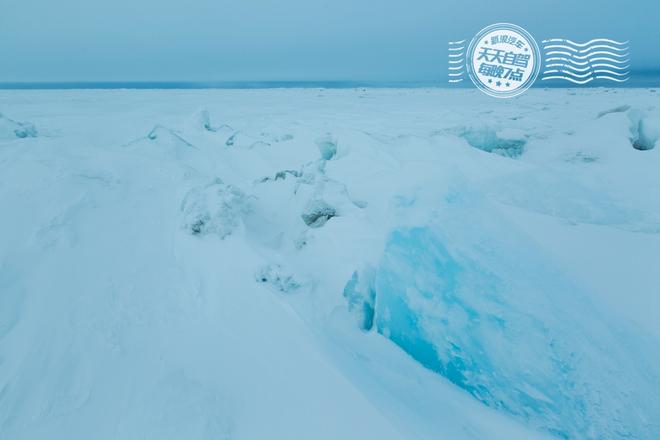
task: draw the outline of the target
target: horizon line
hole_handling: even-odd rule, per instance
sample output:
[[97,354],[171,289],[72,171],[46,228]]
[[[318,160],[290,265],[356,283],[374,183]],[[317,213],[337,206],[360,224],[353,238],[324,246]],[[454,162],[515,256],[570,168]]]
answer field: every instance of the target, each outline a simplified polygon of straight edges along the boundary
[[[451,84],[446,80],[437,79],[435,80],[399,80],[395,81],[379,80],[268,80],[260,81],[256,80],[236,81],[60,81],[0,81],[0,90],[47,90],[70,89],[257,89],[280,88],[315,88],[338,89],[361,88],[421,88],[426,87],[456,89],[470,88],[471,81],[466,81],[462,84]],[[638,71],[632,73],[630,81],[620,84],[610,84],[611,86],[627,88],[636,87],[660,87],[660,72],[654,71]],[[561,80],[542,81],[539,78],[531,88],[575,88]],[[590,88],[605,87],[610,83],[606,81],[593,82],[595,83],[580,88]]]

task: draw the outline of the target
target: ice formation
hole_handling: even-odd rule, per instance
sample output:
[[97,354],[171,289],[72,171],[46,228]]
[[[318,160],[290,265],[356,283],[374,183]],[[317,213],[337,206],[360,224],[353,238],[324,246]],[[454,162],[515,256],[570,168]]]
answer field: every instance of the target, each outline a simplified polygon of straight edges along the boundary
[[660,119],[656,111],[655,117],[649,116],[644,112],[636,109],[629,112],[630,123],[631,141],[633,147],[638,150],[650,150],[655,148],[657,142],[660,137]]
[[19,122],[9,118],[0,113],[0,139],[24,138],[37,136],[37,129],[32,123],[26,122]]
[[660,273],[656,268],[660,253],[660,121],[654,91],[645,89],[533,89],[507,103],[467,90],[415,89],[104,91],[1,92],[4,113],[33,123],[0,120],[0,438],[135,439],[438,439],[660,439],[660,348]]
[[[562,438],[651,438],[656,431],[649,422],[660,411],[660,407],[651,396],[659,393],[658,368],[639,361],[651,354],[627,342],[632,336],[620,325],[595,316],[598,310],[578,287],[564,280],[559,271],[537,257],[533,245],[509,231],[505,222],[498,218],[497,211],[471,204],[457,207],[446,205],[433,226],[400,229],[390,236],[381,261],[375,270],[371,284],[356,289],[360,275],[354,274],[346,286],[351,307],[359,303],[364,329],[373,320],[377,331],[393,341],[426,367],[442,375],[489,406],[511,413],[535,427]],[[469,227],[459,223],[471,213],[489,212],[488,225],[481,219],[473,218]],[[659,350],[649,347],[655,357]]]
[[250,211],[249,201],[243,191],[231,185],[224,184],[221,179],[216,179],[211,183],[200,188],[194,188],[185,196],[181,208],[183,215],[184,228],[194,235],[217,234],[220,238],[224,238],[241,226],[243,217]]
[[459,135],[463,138],[472,146],[487,152],[493,153],[508,157],[518,157],[523,153],[526,142],[526,136],[522,133],[514,129],[504,130],[497,131],[491,127],[485,126],[470,126],[460,130]]

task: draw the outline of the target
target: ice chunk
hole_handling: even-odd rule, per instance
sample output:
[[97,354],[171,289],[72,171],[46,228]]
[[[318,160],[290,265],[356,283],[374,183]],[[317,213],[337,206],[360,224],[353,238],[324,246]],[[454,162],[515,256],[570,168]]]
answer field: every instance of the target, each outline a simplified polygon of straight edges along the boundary
[[191,127],[208,131],[216,131],[216,129],[211,125],[210,116],[208,109],[204,108],[200,108],[192,115],[189,124]]
[[[475,219],[474,227],[448,221],[449,231],[441,232],[441,226],[401,229],[391,235],[371,287],[376,294],[374,323],[378,332],[390,339],[426,367],[440,374],[488,406],[510,413],[532,426],[562,438],[654,438],[660,435],[659,426],[648,424],[659,408],[653,397],[660,391],[657,373],[646,370],[645,350],[628,347],[626,341],[639,340],[618,329],[615,333],[584,311],[591,307],[579,289],[563,281],[531,247],[508,233],[504,224],[499,224],[490,212],[488,232],[479,231],[484,224]],[[358,279],[356,274],[346,286],[347,296],[356,304]],[[453,242],[473,243],[453,250],[444,243]]]
[[207,108],[204,107],[197,110],[191,117],[188,123],[189,127],[194,129],[203,130],[214,132],[218,130],[218,127],[212,126],[209,112]]
[[317,139],[316,143],[318,147],[321,154],[322,159],[326,160],[330,160],[336,156],[337,150],[337,141],[331,134],[327,134],[319,139]]
[[256,181],[256,183],[261,183],[274,182],[280,180],[286,180],[287,176],[291,176],[297,179],[302,177],[302,172],[295,170],[282,170],[277,172],[272,176],[266,176],[261,178]]
[[656,114],[647,114],[638,110],[634,110],[629,113],[631,140],[632,145],[635,149],[644,151],[653,149],[660,138],[660,116]]
[[373,286],[374,269],[368,269],[360,272],[354,272],[351,278],[344,288],[343,295],[348,302],[349,310],[357,316],[359,323],[359,327],[364,330],[371,330],[374,322],[376,295]]
[[0,139],[9,139],[18,138],[37,137],[37,129],[32,123],[26,122],[18,122],[7,117],[0,113]]
[[514,158],[519,156],[523,153],[526,142],[526,136],[520,130],[514,129],[506,129],[497,131],[491,127],[487,126],[473,126],[464,128],[459,132],[459,136],[466,140],[472,147],[488,152],[508,157]]
[[210,184],[203,187],[191,189],[185,197],[181,207],[184,228],[193,235],[200,236],[215,234],[222,239],[234,232],[241,224],[244,217],[250,210],[247,197],[239,188],[224,184],[219,178]]
[[307,205],[301,216],[306,225],[313,228],[317,228],[321,227],[330,219],[338,215],[335,208],[331,206],[323,200],[319,199],[312,199]]

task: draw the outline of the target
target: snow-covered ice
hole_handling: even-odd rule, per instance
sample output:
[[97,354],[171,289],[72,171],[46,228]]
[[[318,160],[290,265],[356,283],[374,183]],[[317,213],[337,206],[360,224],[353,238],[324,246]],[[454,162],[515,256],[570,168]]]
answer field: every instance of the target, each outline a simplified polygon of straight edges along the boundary
[[474,90],[410,89],[275,89],[267,90],[191,90],[1,91],[0,101],[0,439],[152,439],[647,439],[660,438],[660,118],[658,93],[651,89],[534,89],[513,100],[494,100]]

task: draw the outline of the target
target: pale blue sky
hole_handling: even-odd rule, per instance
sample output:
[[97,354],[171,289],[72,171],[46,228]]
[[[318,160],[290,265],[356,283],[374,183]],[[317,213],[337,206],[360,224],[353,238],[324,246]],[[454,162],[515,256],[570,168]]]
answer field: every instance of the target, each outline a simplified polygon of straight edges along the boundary
[[192,0],[184,1],[156,0],[0,0],[0,82],[42,81],[209,81],[344,80],[393,81],[442,80],[446,78],[447,40],[469,38],[481,28],[495,22],[512,22],[525,28],[538,40],[550,37],[564,37],[578,41],[602,36],[631,41],[633,70],[660,70],[660,0],[619,1],[539,0],[530,1],[468,0],[453,1],[435,0]]

